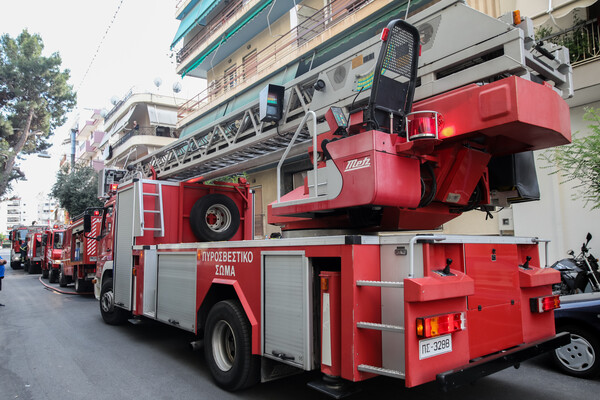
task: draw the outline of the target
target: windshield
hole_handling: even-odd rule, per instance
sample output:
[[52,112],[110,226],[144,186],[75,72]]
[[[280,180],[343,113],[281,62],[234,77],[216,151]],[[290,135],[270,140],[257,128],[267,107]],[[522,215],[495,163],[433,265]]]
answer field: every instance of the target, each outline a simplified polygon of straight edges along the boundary
[[18,233],[18,239],[25,241],[28,231],[26,229],[22,229],[17,231]]
[[63,247],[63,242],[64,232],[55,232],[54,237],[54,248],[57,249],[62,249]]

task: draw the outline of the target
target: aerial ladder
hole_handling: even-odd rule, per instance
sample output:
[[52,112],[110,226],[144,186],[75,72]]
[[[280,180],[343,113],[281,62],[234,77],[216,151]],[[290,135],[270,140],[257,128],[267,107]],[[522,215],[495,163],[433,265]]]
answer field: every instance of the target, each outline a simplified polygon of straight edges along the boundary
[[[227,113],[193,134],[184,137],[128,165],[128,177],[140,172],[147,178],[154,174],[162,179],[181,181],[200,177],[204,181],[249,170],[256,167],[277,163],[288,146],[293,133],[299,131],[298,136],[289,153],[289,157],[305,154],[312,138],[329,130],[324,116],[332,105],[348,112],[351,108],[365,103],[369,99],[374,68],[379,57],[381,38],[374,37],[370,40],[285,84],[283,97],[277,96],[280,118],[275,122],[261,117],[259,99],[247,106]],[[497,20],[472,9],[459,0],[445,0],[407,18],[407,22],[417,27],[420,37],[420,53],[416,87],[414,91],[414,103],[472,84],[484,85],[512,75],[527,80],[548,85],[564,99],[573,96],[572,72],[569,62],[567,49],[550,43],[540,43],[535,41],[532,21],[527,17],[515,22],[512,12]],[[309,111],[314,111],[316,123],[301,124]],[[565,143],[560,139],[547,146]],[[206,114],[220,105],[210,106]]]

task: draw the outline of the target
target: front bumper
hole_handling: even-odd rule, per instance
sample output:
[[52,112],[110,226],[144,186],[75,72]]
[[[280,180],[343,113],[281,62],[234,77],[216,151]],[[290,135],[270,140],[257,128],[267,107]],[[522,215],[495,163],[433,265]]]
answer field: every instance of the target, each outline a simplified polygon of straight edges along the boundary
[[494,373],[549,351],[570,343],[570,336],[567,332],[563,332],[550,339],[546,339],[527,344],[524,344],[503,352],[484,357],[476,361],[455,369],[441,373],[437,375],[437,381],[445,391],[456,388],[460,386]]

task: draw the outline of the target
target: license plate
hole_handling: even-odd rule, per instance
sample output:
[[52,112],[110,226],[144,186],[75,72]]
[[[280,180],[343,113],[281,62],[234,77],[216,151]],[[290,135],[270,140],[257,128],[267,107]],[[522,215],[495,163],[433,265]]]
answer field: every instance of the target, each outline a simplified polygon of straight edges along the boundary
[[445,335],[433,338],[420,340],[419,343],[419,358],[420,360],[428,358],[442,354],[447,353],[452,351],[452,338],[450,334]]

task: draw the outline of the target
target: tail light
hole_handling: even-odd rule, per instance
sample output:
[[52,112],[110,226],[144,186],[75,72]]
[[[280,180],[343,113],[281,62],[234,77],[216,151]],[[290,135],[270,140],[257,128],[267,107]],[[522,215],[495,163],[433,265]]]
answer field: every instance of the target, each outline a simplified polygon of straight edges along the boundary
[[406,116],[406,124],[407,138],[408,140],[423,139],[437,139],[438,135],[444,124],[443,118],[440,113],[433,111],[416,111],[418,112],[411,113]]
[[418,317],[416,322],[417,332],[417,336],[424,338],[428,338],[447,334],[465,329],[466,325],[466,320],[464,311],[457,313],[452,313],[419,318]]
[[530,298],[530,308],[532,313],[541,313],[549,311],[556,309],[560,307],[560,300],[559,295],[552,295],[548,296]]
[[115,192],[117,190],[118,186],[118,184],[116,183],[112,183],[114,184],[110,184],[110,190],[111,192]]

